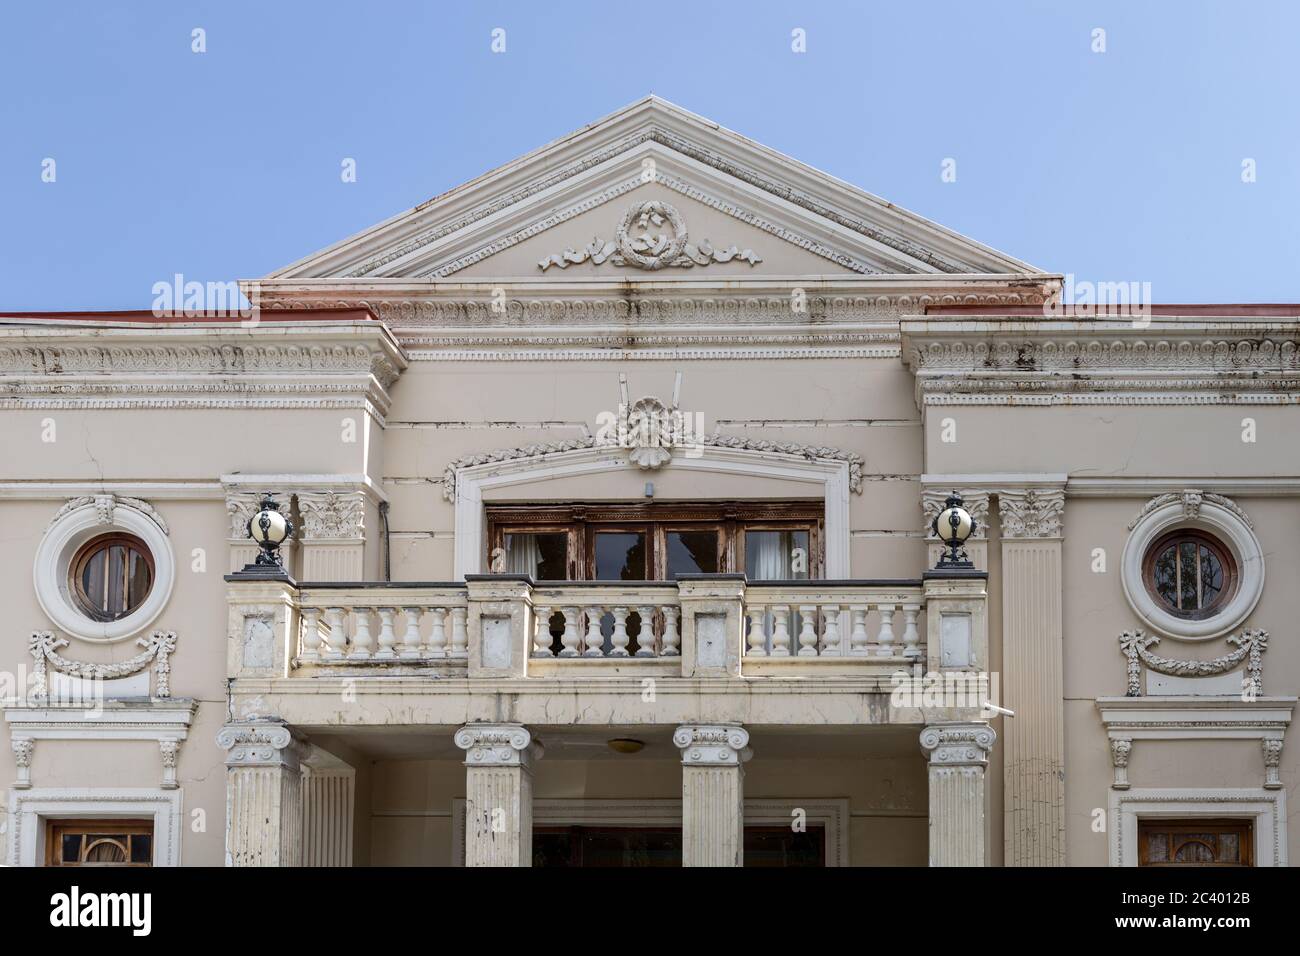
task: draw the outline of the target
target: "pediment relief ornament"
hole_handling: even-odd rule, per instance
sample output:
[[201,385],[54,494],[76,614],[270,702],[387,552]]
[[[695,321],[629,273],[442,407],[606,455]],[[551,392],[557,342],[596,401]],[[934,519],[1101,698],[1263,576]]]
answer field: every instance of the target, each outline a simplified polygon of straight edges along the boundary
[[571,248],[538,261],[542,272],[553,265],[563,269],[569,265],[590,262],[594,265],[601,265],[607,261],[616,266],[625,266],[651,271],[672,267],[706,266],[712,263],[725,263],[737,259],[756,265],[763,260],[751,249],[740,250],[734,245],[725,250],[716,248],[705,238],[697,244],[690,242],[685,219],[673,205],[660,200],[650,200],[631,204],[616,230],[614,239],[609,241],[594,237],[591,243],[578,251]]

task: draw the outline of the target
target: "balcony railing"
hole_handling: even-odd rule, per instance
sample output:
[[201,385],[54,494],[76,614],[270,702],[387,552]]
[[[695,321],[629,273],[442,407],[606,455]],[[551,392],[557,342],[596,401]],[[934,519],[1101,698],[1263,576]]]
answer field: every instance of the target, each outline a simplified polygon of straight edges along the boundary
[[722,621],[722,643],[733,644],[741,675],[795,674],[802,664],[812,664],[816,673],[886,672],[925,658],[926,589],[920,581],[835,581],[813,580],[748,582],[737,574],[704,580],[731,586],[725,593],[699,590],[702,582],[537,582],[503,576],[499,580],[518,589],[504,593],[476,591],[467,583],[304,583],[291,590],[297,623],[289,652],[291,673],[306,675],[343,668],[350,673],[432,673],[463,677],[469,668],[476,616],[525,621],[527,649],[520,677],[620,673],[634,669],[669,674],[680,672],[685,627],[699,615]]

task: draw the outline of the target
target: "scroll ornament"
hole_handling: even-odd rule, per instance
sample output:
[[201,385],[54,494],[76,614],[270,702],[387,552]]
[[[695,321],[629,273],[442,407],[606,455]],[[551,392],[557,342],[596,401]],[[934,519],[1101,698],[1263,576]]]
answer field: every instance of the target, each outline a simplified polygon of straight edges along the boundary
[[542,271],[553,265],[563,269],[569,265],[590,262],[597,266],[607,261],[616,266],[627,266],[653,271],[669,267],[689,267],[729,262],[736,259],[755,265],[763,260],[750,249],[739,250],[734,245],[725,250],[715,249],[707,239],[695,244],[690,242],[684,218],[674,206],[658,199],[632,204],[617,229],[614,240],[606,241],[594,236],[591,243],[579,250],[567,248],[562,252],[540,260],[538,264]]
[[1252,697],[1262,696],[1262,653],[1267,649],[1268,633],[1259,629],[1246,629],[1239,635],[1231,635],[1226,639],[1229,643],[1237,645],[1237,649],[1226,655],[1207,661],[1185,661],[1154,655],[1147,648],[1159,642],[1159,637],[1136,630],[1123,632],[1119,639],[1122,651],[1127,659],[1127,697],[1141,697],[1141,664],[1160,674],[1183,677],[1206,677],[1226,673],[1246,661],[1246,677],[1243,683],[1243,692]]
[[57,652],[69,643],[66,639],[58,638],[50,631],[33,632],[29,642],[29,650],[35,661],[32,697],[43,702],[48,696],[47,674],[49,668],[74,678],[92,680],[118,679],[133,675],[153,664],[155,677],[155,698],[165,699],[170,697],[169,677],[170,673],[169,657],[175,650],[177,637],[174,631],[156,631],[147,637],[140,637],[136,643],[146,649],[126,661],[106,664],[75,661],[63,657]]

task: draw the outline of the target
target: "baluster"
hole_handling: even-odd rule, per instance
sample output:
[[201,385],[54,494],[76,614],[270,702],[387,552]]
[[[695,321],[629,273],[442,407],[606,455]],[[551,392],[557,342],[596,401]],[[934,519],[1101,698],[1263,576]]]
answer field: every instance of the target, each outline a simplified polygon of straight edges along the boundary
[[534,632],[532,657],[549,658],[554,656],[550,648],[552,641],[550,630],[550,620],[552,609],[546,606],[534,607]]
[[810,657],[817,656],[817,635],[815,629],[815,625],[817,610],[817,606],[800,606],[801,624],[799,636],[799,643],[800,647],[797,656]]
[[750,605],[746,612],[749,620],[749,632],[747,636],[747,646],[746,655],[752,657],[767,657],[765,629],[764,625],[766,608],[756,605]]
[[580,655],[579,646],[578,619],[578,607],[567,607],[562,609],[565,621],[565,628],[561,639],[563,648],[558,656],[562,657],[576,657]]
[[611,610],[615,621],[611,638],[612,649],[610,653],[610,657],[626,657],[630,654],[627,649],[629,638],[626,628],[626,623],[630,608],[624,607],[616,607]]
[[869,610],[868,606],[852,606],[852,627],[850,639],[850,656],[866,656],[870,653],[868,648],[869,638],[866,626],[866,620]]
[[445,626],[446,614],[446,608],[437,607],[430,609],[431,621],[431,630],[429,642],[429,658],[444,658],[448,657],[447,648],[447,638]]
[[823,606],[822,611],[825,622],[821,657],[841,657],[841,640],[839,620],[840,608],[837,604],[832,606]]
[[789,606],[780,605],[770,607],[773,618],[772,650],[771,657],[790,657]]
[[904,605],[903,609],[905,624],[903,639],[903,657],[909,659],[917,659],[922,655],[919,646],[919,636],[917,626],[917,619],[920,609],[920,605]]
[[349,656],[360,659],[367,659],[371,657],[374,646],[374,641],[370,629],[370,617],[372,609],[368,607],[357,607],[353,609],[354,623],[354,631],[351,654]]
[[448,657],[454,659],[468,659],[467,607],[459,606],[451,608],[451,644]]
[[636,609],[640,623],[639,632],[637,637],[638,649],[635,656],[640,657],[656,657],[654,630],[654,607],[646,606],[641,606]]
[[343,658],[346,650],[347,638],[344,623],[345,610],[340,607],[329,607],[325,612],[329,627],[326,637],[328,648],[324,653],[324,659],[338,660]]
[[880,615],[880,629],[878,634],[876,656],[881,657],[889,657],[893,655],[894,649],[894,636],[892,628],[892,620],[896,605],[879,605],[877,609]]
[[388,661],[394,660],[397,656],[393,649],[397,644],[397,635],[393,630],[393,615],[397,613],[397,608],[381,607],[379,611],[379,651],[375,656],[375,660]]
[[300,660],[305,661],[314,661],[319,660],[322,642],[322,635],[320,626],[321,608],[305,607],[302,610],[302,632]]
[[604,638],[601,629],[601,621],[604,611],[603,607],[598,606],[586,607],[587,623],[587,630],[585,638],[585,650],[583,656],[595,658],[604,656],[603,644]]
[[678,611],[677,607],[667,606],[663,608],[664,626],[662,638],[662,657],[679,656]]
[[404,659],[415,659],[420,657],[421,636],[420,631],[420,621],[423,610],[419,607],[406,607],[402,609],[405,615],[406,627],[402,639],[400,657]]

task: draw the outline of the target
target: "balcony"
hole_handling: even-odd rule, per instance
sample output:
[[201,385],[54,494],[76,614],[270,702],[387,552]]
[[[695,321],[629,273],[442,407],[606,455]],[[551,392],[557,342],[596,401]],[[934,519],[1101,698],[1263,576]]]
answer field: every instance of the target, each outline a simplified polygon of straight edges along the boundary
[[[952,596],[949,580],[811,580],[748,582],[743,575],[688,575],[671,582],[537,582],[510,575],[472,575],[463,583],[352,582],[348,583],[231,582],[231,605],[247,609],[268,586],[278,591],[281,614],[272,630],[284,627],[284,671],[275,675],[262,666],[279,654],[246,653],[252,638],[245,613],[237,622],[246,654],[232,665],[232,676],[335,677],[369,676],[567,678],[626,676],[703,677],[887,676],[928,660],[930,628],[926,610],[936,593]],[[977,588],[982,609],[983,582]]]

